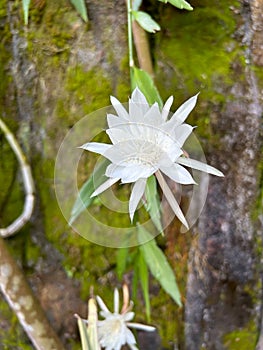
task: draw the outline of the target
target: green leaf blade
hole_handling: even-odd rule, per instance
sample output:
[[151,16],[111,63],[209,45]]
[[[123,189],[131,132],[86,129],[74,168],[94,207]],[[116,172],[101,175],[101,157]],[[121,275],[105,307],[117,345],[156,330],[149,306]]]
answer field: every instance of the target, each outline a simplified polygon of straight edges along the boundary
[[158,91],[158,90],[154,84],[152,77],[146,72],[143,70],[136,67],[132,67],[132,71],[133,77],[132,81],[133,83],[132,89],[133,91],[136,87],[136,86],[140,89],[145,96],[149,104],[154,104],[156,101],[161,109],[163,106],[163,102]]
[[85,1],[83,0],[70,0],[70,1],[76,9],[77,11],[85,22],[88,22],[88,17]]
[[145,261],[144,257],[141,251],[140,250],[139,261],[139,273],[140,281],[143,293],[144,300],[145,302],[145,306],[146,312],[147,322],[150,322],[150,312],[151,314],[150,305],[149,285],[149,274],[146,262]]
[[123,276],[127,265],[127,261],[129,249],[128,247],[123,247],[125,248],[118,248],[116,260],[116,271],[118,279],[121,280]]
[[132,11],[133,16],[134,18],[139,24],[142,28],[148,32],[153,33],[160,30],[161,29],[158,23],[154,21],[150,15],[142,11]]
[[29,11],[30,1],[32,0],[22,0],[23,9],[24,15],[24,21],[25,25],[28,25],[28,21]]
[[90,197],[93,192],[95,190],[93,178],[99,179],[98,181],[98,185],[102,184],[105,180],[104,175],[107,167],[109,163],[106,159],[99,164],[97,168],[94,169],[93,173],[90,177],[83,185],[80,190],[77,198],[72,208],[71,215],[69,222],[70,226],[84,210],[90,206],[96,197]]
[[163,231],[161,219],[160,204],[159,195],[157,191],[157,183],[156,179],[154,175],[153,175],[148,178],[145,193],[146,201],[147,201],[146,205],[146,209],[150,216],[154,224],[160,233],[163,235]]
[[169,2],[172,5],[180,9],[189,10],[187,11],[192,11],[193,9],[193,8],[187,1],[183,0],[158,0],[165,3]]
[[140,245],[140,249],[149,268],[152,274],[158,281],[162,287],[173,299],[179,306],[182,306],[180,294],[176,281],[174,273],[166,257],[162,251],[157,245],[151,234],[147,231],[141,226],[138,226],[138,238],[139,242],[147,242]]
[[79,316],[78,318],[78,326],[81,340],[81,344],[82,350],[91,350],[89,342],[89,339],[87,330],[87,326],[84,322]]

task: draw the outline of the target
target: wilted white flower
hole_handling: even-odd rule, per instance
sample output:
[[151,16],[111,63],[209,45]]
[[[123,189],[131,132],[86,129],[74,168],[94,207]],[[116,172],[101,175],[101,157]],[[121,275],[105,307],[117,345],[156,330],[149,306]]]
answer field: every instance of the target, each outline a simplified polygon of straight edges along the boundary
[[219,176],[224,176],[220,171],[204,163],[185,157],[182,147],[184,143],[194,128],[188,124],[183,123],[196,104],[197,98],[197,94],[188,100],[168,119],[170,109],[173,102],[173,97],[168,98],[161,112],[156,102],[150,107],[143,94],[137,87],[133,92],[129,104],[129,113],[115,97],[111,97],[111,102],[118,115],[108,114],[107,119],[109,128],[106,131],[111,140],[112,144],[99,143],[93,142],[82,145],[81,148],[98,153],[109,159],[111,163],[107,168],[105,174],[109,179],[96,189],[92,196],[96,196],[104,191],[119,180],[123,183],[134,183],[129,202],[129,210],[131,222],[135,211],[144,193],[146,186],[147,178],[154,174],[156,177],[171,207],[176,215],[184,225],[188,228],[186,220],[178,204],[166,182],[162,174],[166,175],[174,181],[181,184],[196,184],[191,175],[182,165],[195,169]]
[[131,311],[133,304],[129,300],[128,288],[125,284],[123,287],[123,306],[121,311],[119,314],[119,293],[117,289],[114,290],[114,313],[110,312],[109,310],[101,298],[97,295],[97,301],[101,309],[100,315],[106,319],[102,321],[98,321],[98,333],[100,345],[107,350],[120,350],[122,346],[126,344],[133,350],[137,350],[135,337],[129,328],[133,328],[146,331],[153,331],[156,329],[154,327],[141,324],[137,323],[129,322],[133,319],[135,314]]

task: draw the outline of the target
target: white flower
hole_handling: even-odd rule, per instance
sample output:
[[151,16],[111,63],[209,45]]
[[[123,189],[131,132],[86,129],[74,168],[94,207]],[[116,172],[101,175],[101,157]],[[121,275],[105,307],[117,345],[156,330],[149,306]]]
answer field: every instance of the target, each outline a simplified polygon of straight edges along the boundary
[[107,350],[120,350],[124,344],[129,345],[130,349],[137,350],[135,337],[129,328],[133,328],[146,331],[153,331],[156,329],[154,327],[141,324],[137,323],[133,323],[129,322],[134,318],[134,312],[130,311],[132,307],[132,303],[129,304],[129,297],[127,285],[123,285],[123,296],[124,302],[123,307],[121,313],[119,313],[119,293],[117,289],[115,289],[114,294],[114,311],[115,312],[111,313],[101,298],[97,295],[97,300],[100,307],[102,311],[100,311],[100,315],[106,319],[102,321],[98,321],[98,332],[100,345]]
[[96,196],[104,191],[119,180],[123,183],[134,183],[131,194],[129,204],[129,210],[131,222],[135,211],[144,193],[148,176],[155,175],[171,207],[181,222],[188,228],[187,222],[179,206],[165,180],[162,174],[166,175],[174,181],[181,184],[196,184],[191,175],[182,165],[195,169],[219,176],[224,176],[220,171],[204,163],[185,157],[182,148],[184,143],[194,128],[188,124],[183,123],[196,104],[197,98],[197,94],[188,100],[168,119],[170,108],[173,102],[172,96],[167,100],[161,113],[157,103],[149,106],[143,93],[137,88],[133,91],[129,104],[129,113],[115,97],[111,97],[111,102],[116,111],[117,115],[108,114],[107,119],[109,128],[106,131],[111,140],[112,144],[96,143],[87,143],[81,146],[83,149],[98,153],[109,159],[111,163],[107,168],[105,174],[109,179],[96,189],[92,196]]

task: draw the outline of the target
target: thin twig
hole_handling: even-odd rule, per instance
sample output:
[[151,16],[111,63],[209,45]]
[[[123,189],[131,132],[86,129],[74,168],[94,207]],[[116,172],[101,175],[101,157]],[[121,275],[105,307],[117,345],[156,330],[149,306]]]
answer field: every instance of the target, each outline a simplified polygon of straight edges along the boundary
[[0,228],[0,236],[5,238],[10,236],[14,234],[20,230],[30,219],[33,211],[34,203],[34,184],[30,167],[27,162],[26,158],[14,136],[6,125],[0,117],[0,128],[3,132],[10,146],[14,152],[20,165],[23,181],[25,193],[25,197],[24,208],[22,214],[6,228]]

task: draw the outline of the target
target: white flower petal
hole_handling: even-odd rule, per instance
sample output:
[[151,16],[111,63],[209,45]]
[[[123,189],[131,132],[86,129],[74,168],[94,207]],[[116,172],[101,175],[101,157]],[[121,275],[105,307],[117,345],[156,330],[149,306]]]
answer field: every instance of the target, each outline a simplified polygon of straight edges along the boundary
[[115,164],[111,164],[107,167],[105,175],[108,177],[121,179],[122,183],[129,183],[137,181],[140,178],[146,178],[152,175],[157,169],[157,168],[152,167],[148,167],[141,165],[135,164],[131,164],[123,166]]
[[157,102],[155,102],[150,108],[146,114],[144,116],[142,120],[142,122],[143,122],[150,125],[157,126],[163,123],[163,122],[160,111],[159,106]]
[[134,312],[130,311],[128,313],[127,311],[124,315],[124,318],[125,322],[128,321],[130,321],[134,318],[135,314]]
[[131,350],[139,350],[136,345],[132,344],[128,344]]
[[147,100],[144,95],[140,90],[138,87],[136,87],[133,92],[131,96],[131,100],[135,103],[139,104],[142,110],[143,114],[144,114],[148,111],[149,107]]
[[110,96],[110,99],[111,103],[116,111],[119,117],[121,117],[125,119],[129,120],[129,115],[125,108],[124,107],[120,102],[118,99],[113,96]]
[[93,152],[98,153],[102,155],[104,154],[106,150],[110,149],[113,146],[109,144],[100,143],[92,142],[91,143],[87,143],[79,147],[80,148]]
[[140,104],[135,103],[131,100],[133,99],[129,99],[129,115],[130,121],[139,121],[143,119],[144,114]]
[[208,173],[214,175],[222,177],[224,177],[224,174],[220,171],[217,169],[202,162],[189,158],[183,157],[179,157],[176,162],[180,164],[194,169]]
[[181,124],[183,125],[179,125],[174,131],[173,129],[173,135],[172,135],[180,147],[182,147],[184,143],[191,133],[192,133],[193,127],[188,124]]
[[199,94],[197,94],[189,99],[178,108],[169,121],[169,122],[174,123],[177,125],[179,125],[183,123],[195,106],[197,101],[197,98]]
[[101,185],[92,193],[91,197],[97,196],[98,195],[103,192],[114,184],[121,179],[117,178],[110,178]]
[[140,330],[149,331],[151,332],[156,330],[156,328],[152,326],[145,325],[138,323],[132,323],[128,322],[126,323],[129,328],[132,328]]
[[121,125],[128,122],[127,121],[127,120],[120,117],[118,117],[112,114],[107,114],[107,120],[109,128],[111,128]]
[[196,184],[196,183],[189,172],[183,167],[177,164],[173,164],[172,166],[166,167],[164,166],[160,167],[160,170],[166,175],[174,181],[178,183],[187,185],[188,184]]
[[156,172],[157,168],[151,167],[147,167],[140,165],[132,165],[134,166],[125,167],[125,171],[123,171],[123,175],[121,179],[122,183],[129,183],[136,182],[138,179],[143,178],[147,178],[151,176],[152,174]]
[[173,96],[170,96],[165,103],[162,110],[162,120],[166,122],[169,115],[170,109],[172,105],[173,101]]
[[113,144],[115,144],[121,142],[126,141],[131,138],[132,138],[132,136],[126,133],[125,130],[126,129],[120,128],[114,127],[116,128],[111,128],[106,130],[106,132],[110,138]]
[[133,221],[134,214],[137,207],[144,193],[146,185],[146,181],[148,181],[144,178],[139,178],[135,183],[132,189],[132,190],[129,202],[129,210],[131,222]]
[[180,148],[179,147],[177,143],[173,142],[169,142],[165,148],[165,143],[164,141],[163,148],[164,152],[166,153],[167,157],[163,158],[165,160],[161,162],[159,162],[160,167],[161,165],[166,166],[170,166],[170,164],[175,162],[183,153],[182,149]]
[[117,313],[115,314],[119,313],[119,293],[117,288],[115,288],[114,291],[114,313]]
[[100,307],[104,312],[109,313],[111,312],[109,310],[100,296],[96,296],[96,299]]
[[123,166],[121,166],[111,163],[106,169],[105,175],[108,177],[113,178],[119,178],[121,179],[123,175],[124,170],[125,172],[125,167]]
[[134,336],[132,332],[126,327],[126,331],[125,333],[126,339],[126,343],[131,344],[136,344],[136,341]]
[[126,163],[131,156],[131,154],[129,154],[127,149],[124,147],[126,143],[125,142],[121,142],[114,145],[104,153],[104,157],[108,158],[110,161],[116,165],[121,165],[123,166],[128,164]]
[[178,218],[184,225],[188,230],[189,228],[188,224],[176,200],[167,184],[159,170],[156,173],[156,177],[168,202],[171,207]]

